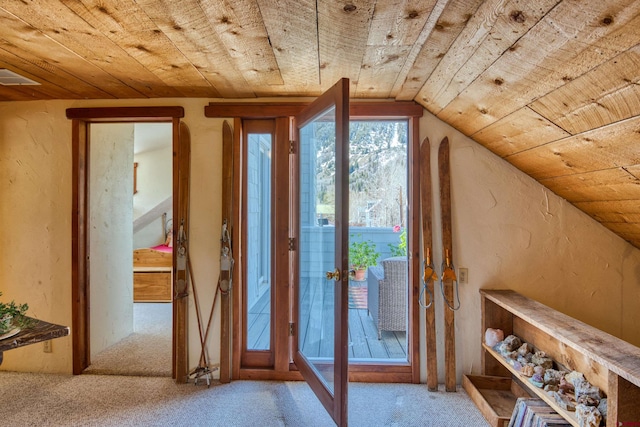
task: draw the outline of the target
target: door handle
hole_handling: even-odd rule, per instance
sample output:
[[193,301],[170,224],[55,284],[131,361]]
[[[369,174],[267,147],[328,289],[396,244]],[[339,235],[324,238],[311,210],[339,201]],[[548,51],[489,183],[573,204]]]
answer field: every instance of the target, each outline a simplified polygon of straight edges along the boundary
[[340,276],[341,276],[340,272],[341,271],[336,268],[333,272],[330,271],[326,272],[326,278],[329,280],[340,281]]

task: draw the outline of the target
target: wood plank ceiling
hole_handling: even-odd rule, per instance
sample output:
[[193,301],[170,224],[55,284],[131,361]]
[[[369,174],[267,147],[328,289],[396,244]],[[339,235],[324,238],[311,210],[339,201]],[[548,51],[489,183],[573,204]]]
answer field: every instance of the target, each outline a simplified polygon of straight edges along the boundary
[[540,182],[640,249],[640,0],[622,0],[180,0],[8,0],[0,3],[0,66],[40,82],[40,86],[0,86],[0,101],[34,100],[181,97],[232,98],[284,96],[317,96],[341,77],[350,77],[352,98],[412,100]]

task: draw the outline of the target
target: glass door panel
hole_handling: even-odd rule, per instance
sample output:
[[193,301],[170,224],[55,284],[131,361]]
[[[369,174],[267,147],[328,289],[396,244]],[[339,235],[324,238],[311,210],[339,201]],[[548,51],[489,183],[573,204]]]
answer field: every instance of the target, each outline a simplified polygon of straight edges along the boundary
[[327,164],[335,164],[335,108],[332,108],[310,123],[300,129],[300,254],[299,279],[300,288],[299,299],[299,349],[324,381],[328,389],[333,392],[334,374],[335,282],[334,277],[326,278],[326,271],[335,271],[335,166],[328,167]]
[[348,367],[347,338],[348,334],[347,291],[349,279],[347,247],[348,235],[348,155],[349,79],[342,79],[296,117],[298,145],[297,182],[298,213],[297,217],[299,246],[297,250],[297,271],[296,280],[297,310],[294,362],[315,393],[338,425],[347,425],[347,387]]

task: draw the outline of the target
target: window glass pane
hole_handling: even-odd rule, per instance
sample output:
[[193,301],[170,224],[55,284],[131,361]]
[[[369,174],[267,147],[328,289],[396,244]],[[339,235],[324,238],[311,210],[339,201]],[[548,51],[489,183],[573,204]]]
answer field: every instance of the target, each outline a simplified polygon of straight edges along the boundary
[[271,168],[271,147],[272,143],[270,134],[248,134],[247,179],[247,273],[246,288],[247,310],[247,350],[266,350],[270,348],[271,268]]
[[300,198],[300,254],[299,277],[299,322],[298,347],[332,392],[334,387],[335,286],[335,281],[326,278],[325,272],[335,270],[335,165],[336,151],[334,108],[300,129],[300,174],[299,178]]

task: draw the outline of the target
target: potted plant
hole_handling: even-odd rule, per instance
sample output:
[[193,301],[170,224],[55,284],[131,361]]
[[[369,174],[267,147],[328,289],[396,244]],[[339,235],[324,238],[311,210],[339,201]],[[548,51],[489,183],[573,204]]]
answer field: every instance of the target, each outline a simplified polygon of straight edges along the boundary
[[349,263],[352,269],[355,270],[355,275],[354,280],[359,281],[364,281],[367,267],[376,265],[379,256],[374,243],[370,240],[354,241],[356,240],[351,239],[349,250]]
[[[18,332],[23,328],[29,327],[32,323],[32,319],[26,316],[26,312],[28,309],[28,304],[17,304],[12,300],[9,304],[0,302],[0,337],[4,335],[14,334]],[[2,294],[0,291],[0,297]]]

